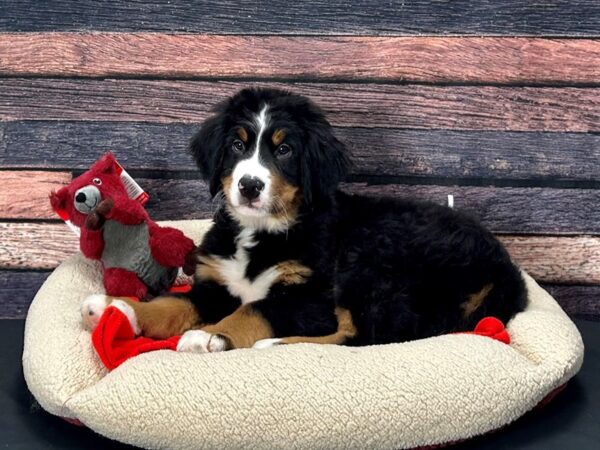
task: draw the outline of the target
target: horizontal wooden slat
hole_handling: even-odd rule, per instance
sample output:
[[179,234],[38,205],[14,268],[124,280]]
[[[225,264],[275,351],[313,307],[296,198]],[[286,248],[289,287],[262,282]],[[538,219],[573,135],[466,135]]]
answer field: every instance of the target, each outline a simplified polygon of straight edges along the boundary
[[[530,131],[570,131],[577,132],[600,131],[600,88],[550,88],[528,87],[451,86],[369,84],[289,83],[252,83],[253,85],[285,88],[309,96],[325,109],[333,125],[344,127]],[[0,120],[72,120],[139,121],[160,123],[181,122],[196,123],[204,119],[215,104],[250,83],[229,82],[122,80],[22,79],[0,78]]]
[[440,1],[436,0],[348,1],[340,0],[313,0],[298,2],[283,0],[260,1],[254,0],[241,3],[231,0],[215,2],[186,0],[133,2],[129,1],[98,2],[93,0],[47,0],[42,3],[34,0],[3,0],[2,5],[3,13],[0,17],[0,29],[14,31],[64,31],[91,30],[166,31],[238,34],[439,34],[496,34],[597,35],[600,28],[600,8],[596,0],[549,0],[542,2],[526,2],[519,0],[481,0],[474,2],[467,0]]
[[344,183],[343,189],[350,192],[373,196],[386,196],[433,201],[437,203],[447,205],[448,195],[454,195],[454,208],[466,211],[479,218],[485,226],[497,233],[543,234],[559,233],[564,234],[596,234],[600,233],[600,195],[600,190],[532,188],[512,188],[456,186],[404,185],[368,185],[364,183]]
[[0,193],[0,219],[53,219],[57,216],[50,208],[48,197],[51,190],[56,190],[72,181],[70,172],[26,171],[0,171],[0,182],[2,186]]
[[46,33],[20,34],[0,34],[0,74],[15,76],[73,76],[100,77],[123,76],[186,77],[226,77],[358,80],[368,79],[419,82],[538,83],[597,83],[600,70],[600,40],[566,40],[531,38],[419,37],[304,37],[185,35],[142,33],[110,33],[94,34]]
[[[337,136],[348,145],[354,156],[354,174],[376,176],[406,176],[481,179],[507,179],[537,181],[577,180],[582,181],[600,181],[600,134],[516,132],[469,132],[438,130],[408,130],[353,128],[335,128]],[[155,124],[124,122],[81,122],[25,121],[21,122],[0,122],[0,168],[24,168],[85,169],[105,151],[110,149],[116,152],[121,162],[129,169],[195,171],[194,163],[186,151],[187,143],[198,126],[190,124]]]
[[500,236],[500,240],[507,248],[515,262],[532,275],[535,279],[547,282],[581,284],[587,284],[600,283],[600,238],[594,237],[553,237],[531,236]]
[[559,303],[562,307],[570,316],[595,320],[600,320],[600,286],[596,285],[591,286],[579,285],[571,285],[543,284],[542,287],[548,291]]
[[[528,236],[500,236],[517,263],[537,279],[544,282],[580,284],[589,284],[600,283],[600,237],[550,237]],[[0,268],[19,269],[46,269],[53,268],[70,255],[76,252],[78,247],[77,237],[64,224],[12,223],[0,223],[0,240],[3,244],[0,248]]]
[[[415,185],[368,185],[364,183],[343,183],[342,190],[365,195],[428,200],[447,205],[447,195],[454,195],[455,208],[467,211],[477,217],[494,232],[528,234],[600,234],[600,190],[535,188],[515,188]],[[211,218],[218,205],[210,199],[207,185],[199,179],[176,179],[162,178],[154,179],[135,177],[138,182],[150,195],[150,201],[145,205],[150,215],[155,220]],[[70,175],[58,172],[21,172],[5,171],[0,173],[4,180],[9,180],[9,188],[0,195],[0,218],[47,219],[57,219],[56,215],[50,210],[47,197],[50,189],[70,179]],[[48,185],[48,179],[52,180],[53,184]]]
[[20,319],[25,318],[30,303],[41,286],[48,276],[50,272],[46,271],[16,271],[0,270],[0,319]]

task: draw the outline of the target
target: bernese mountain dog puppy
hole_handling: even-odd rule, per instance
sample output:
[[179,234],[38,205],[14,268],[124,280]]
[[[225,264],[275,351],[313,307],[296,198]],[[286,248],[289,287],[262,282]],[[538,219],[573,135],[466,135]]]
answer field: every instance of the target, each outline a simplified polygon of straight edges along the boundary
[[[494,316],[505,322],[525,307],[526,289],[520,273],[499,241],[470,216],[436,204],[387,198],[370,198],[343,193],[336,188],[351,164],[346,147],[336,138],[322,111],[306,97],[275,89],[247,88],[220,104],[191,141],[190,150],[213,196],[222,196],[223,204],[214,216],[214,224],[197,250],[197,266],[192,291],[183,296],[162,296],[144,304],[115,299],[141,334],[159,339],[183,333],[178,346],[179,351],[210,352],[302,342],[360,345],[395,343],[470,329],[484,316]],[[107,303],[84,305],[84,319],[96,323]]]

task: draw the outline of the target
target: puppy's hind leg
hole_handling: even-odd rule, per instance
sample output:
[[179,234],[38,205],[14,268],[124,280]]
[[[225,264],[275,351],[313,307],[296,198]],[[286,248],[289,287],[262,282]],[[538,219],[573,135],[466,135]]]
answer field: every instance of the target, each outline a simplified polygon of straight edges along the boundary
[[338,328],[336,332],[329,335],[321,336],[295,336],[280,338],[263,339],[256,342],[252,348],[262,349],[269,348],[276,345],[281,345],[299,343],[307,343],[324,344],[341,345],[345,343],[350,339],[356,336],[357,331],[354,325],[350,311],[344,308],[337,307],[335,311],[338,323]]

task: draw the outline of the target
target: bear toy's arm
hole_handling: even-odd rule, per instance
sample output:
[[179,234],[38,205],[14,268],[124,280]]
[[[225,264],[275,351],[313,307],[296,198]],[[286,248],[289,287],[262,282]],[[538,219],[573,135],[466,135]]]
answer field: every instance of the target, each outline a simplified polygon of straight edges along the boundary
[[112,199],[113,204],[109,211],[104,216],[106,220],[113,220],[125,225],[137,225],[148,220],[148,214],[140,203],[136,200],[125,197],[119,197]]
[[162,227],[151,221],[149,225],[150,238],[149,243],[151,252],[155,260],[160,264],[166,267],[183,267],[186,263],[186,257],[195,250],[195,245],[193,241],[187,237],[179,230],[169,227]]
[[88,258],[97,260],[101,258],[104,248],[104,243],[102,230],[95,230],[84,228],[81,229],[80,240],[80,248],[82,253]]

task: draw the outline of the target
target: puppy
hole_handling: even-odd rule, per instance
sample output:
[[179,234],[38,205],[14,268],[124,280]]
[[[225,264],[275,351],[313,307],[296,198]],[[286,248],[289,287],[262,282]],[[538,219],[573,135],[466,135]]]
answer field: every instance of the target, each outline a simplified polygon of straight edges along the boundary
[[[321,110],[306,97],[278,89],[245,89],[219,105],[191,141],[190,150],[213,196],[222,196],[223,204],[214,217],[214,224],[197,250],[198,263],[193,288],[188,295],[160,297],[146,304],[120,300],[115,304],[126,312],[136,330],[149,337],[162,338],[182,333],[179,351],[214,352],[230,349],[300,342],[365,345],[407,341],[472,328],[482,317],[492,315],[506,322],[525,307],[526,292],[522,276],[499,241],[473,219],[452,209],[434,204],[386,198],[369,198],[342,193],[336,189],[351,164],[345,146],[335,137]],[[84,320],[93,328],[110,299],[97,296],[83,305]]]

